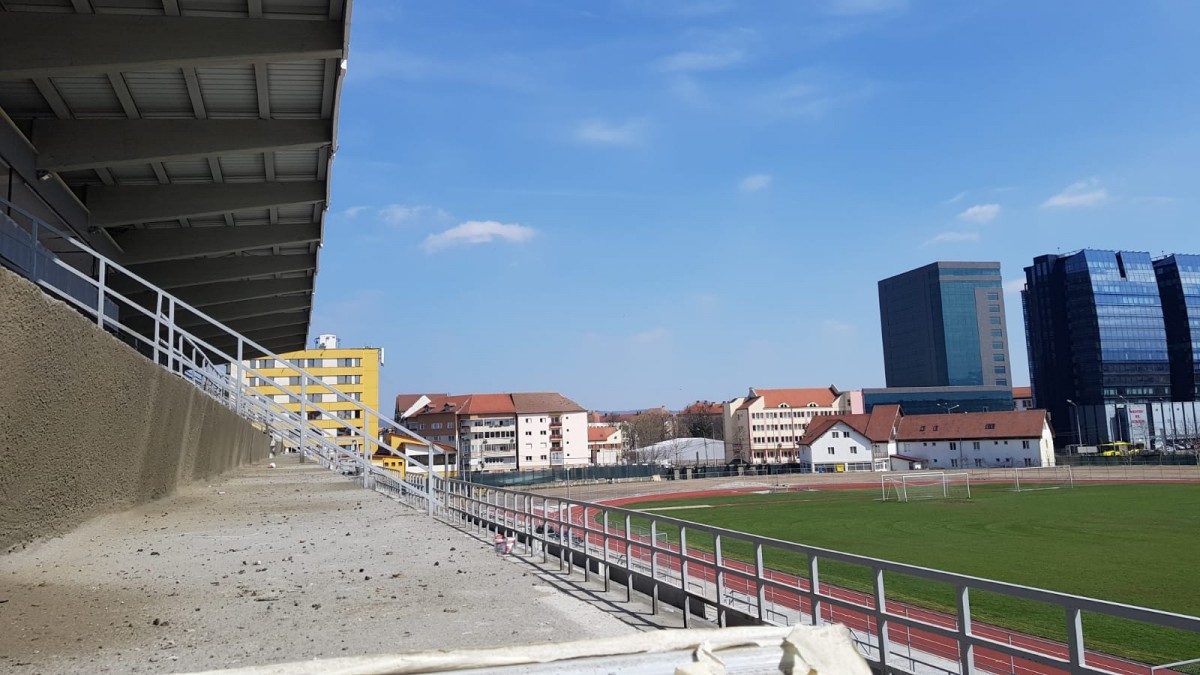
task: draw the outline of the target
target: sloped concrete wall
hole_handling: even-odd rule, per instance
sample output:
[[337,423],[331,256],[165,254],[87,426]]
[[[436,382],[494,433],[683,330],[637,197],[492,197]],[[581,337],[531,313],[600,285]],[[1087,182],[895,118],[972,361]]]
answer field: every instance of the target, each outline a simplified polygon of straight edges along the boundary
[[181,483],[212,477],[237,466],[267,457],[269,438],[187,382],[150,362],[63,303],[51,298],[22,278],[0,267],[0,551],[33,538],[61,533],[88,518],[168,495]]

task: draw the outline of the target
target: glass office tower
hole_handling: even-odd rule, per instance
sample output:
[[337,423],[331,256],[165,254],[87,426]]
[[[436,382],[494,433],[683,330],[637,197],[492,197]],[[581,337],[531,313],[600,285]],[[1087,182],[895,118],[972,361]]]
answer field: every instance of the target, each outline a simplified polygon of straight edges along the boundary
[[1008,342],[999,262],[936,262],[878,282],[886,383],[888,387],[1011,386]]
[[1090,444],[1117,440],[1131,442],[1147,435],[1146,403],[1171,401],[1171,374],[1162,306],[1152,260],[1148,253],[1085,250],[1070,255],[1040,255],[1026,271],[1026,288],[1022,293],[1034,406],[1048,409],[1060,442]]
[[1200,400],[1200,255],[1170,255],[1154,261],[1154,269],[1157,279],[1167,337],[1170,364],[1172,399],[1179,402]]

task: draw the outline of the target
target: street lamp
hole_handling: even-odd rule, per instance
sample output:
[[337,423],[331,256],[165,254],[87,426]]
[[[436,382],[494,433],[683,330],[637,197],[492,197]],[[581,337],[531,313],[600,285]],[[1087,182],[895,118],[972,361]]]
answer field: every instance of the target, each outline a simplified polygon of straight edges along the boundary
[[1075,409],[1073,414],[1076,430],[1076,452],[1078,455],[1079,448],[1082,444],[1082,438],[1080,430],[1080,426],[1078,405],[1072,400],[1068,399],[1065,401]]

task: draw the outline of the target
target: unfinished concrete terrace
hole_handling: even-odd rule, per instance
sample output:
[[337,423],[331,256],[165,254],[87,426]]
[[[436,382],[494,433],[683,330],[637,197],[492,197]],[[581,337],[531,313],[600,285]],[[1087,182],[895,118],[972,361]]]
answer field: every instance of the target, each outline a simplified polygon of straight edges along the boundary
[[605,600],[602,589],[584,590],[579,579],[494,553],[491,543],[453,528],[312,463],[300,465],[294,456],[279,461],[279,468],[248,467],[226,477],[183,487],[177,495],[93,520],[65,535],[16,549],[0,559],[0,670],[16,673],[93,672],[183,672],[291,661],[424,650],[509,646],[628,635],[655,626],[647,604]]

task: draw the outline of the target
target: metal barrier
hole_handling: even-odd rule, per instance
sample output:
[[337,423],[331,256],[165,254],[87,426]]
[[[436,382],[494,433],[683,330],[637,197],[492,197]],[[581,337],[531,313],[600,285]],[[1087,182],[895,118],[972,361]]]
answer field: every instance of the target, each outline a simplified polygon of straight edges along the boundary
[[[129,270],[74,237],[0,197],[0,263],[32,281],[50,295],[64,301],[151,360],[188,381],[277,440],[283,448],[292,449],[342,473],[361,477],[364,487],[374,487],[378,479],[380,491],[394,492],[431,510],[437,497],[421,473],[430,466],[366,434],[374,417],[381,427],[400,428],[431,450],[426,458],[433,459],[433,444],[397,422],[328,385],[293,361],[286,364],[299,378],[299,391],[280,386],[277,391],[299,407],[299,412],[287,410],[284,405],[248,386],[252,377],[266,379],[247,359],[251,356],[285,362],[280,357]],[[361,411],[362,428],[357,427],[309,399],[309,386]],[[404,458],[410,470],[404,478],[372,467],[371,456],[381,451]],[[331,438],[309,416],[338,422],[349,433]],[[338,441],[360,443],[361,453],[340,445]]]
[[[657,613],[661,596],[671,595],[682,610],[684,626],[689,626],[693,616],[714,616],[722,626],[743,620],[778,625],[843,623],[850,627],[861,652],[876,667],[888,673],[1037,673],[1142,674],[1174,672],[1086,649],[1083,614],[1112,618],[1200,634],[1200,618],[1067,594],[824,549],[617,507],[448,480],[434,486],[445,493],[439,512],[458,524],[517,538],[527,553],[556,554],[561,568],[583,567],[586,576],[598,572],[608,587],[613,578],[624,579],[630,599],[636,582],[642,585]],[[1065,644],[972,620],[972,591],[1042,603],[1061,612]],[[884,575],[898,575],[940,583],[953,589],[957,612],[946,613],[890,598]],[[822,582],[822,565],[830,563],[853,566],[870,577],[872,592],[866,593]],[[766,561],[790,556],[802,562],[807,575],[793,574],[770,568]],[[705,548],[689,546],[688,538],[704,540]]]

